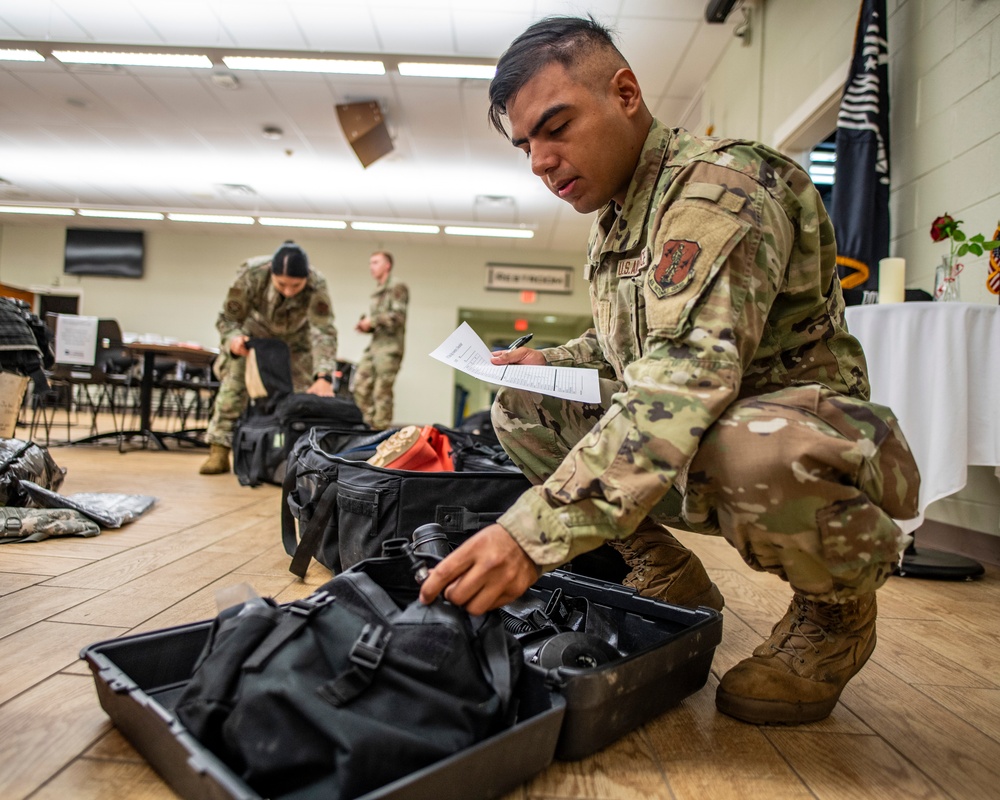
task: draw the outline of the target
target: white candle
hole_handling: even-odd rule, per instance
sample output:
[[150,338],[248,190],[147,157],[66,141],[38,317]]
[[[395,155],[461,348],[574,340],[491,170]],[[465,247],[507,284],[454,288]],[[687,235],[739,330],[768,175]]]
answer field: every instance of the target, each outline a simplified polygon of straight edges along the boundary
[[879,304],[895,303],[904,302],[905,296],[905,260],[901,258],[884,258],[879,261],[878,292],[878,300]]

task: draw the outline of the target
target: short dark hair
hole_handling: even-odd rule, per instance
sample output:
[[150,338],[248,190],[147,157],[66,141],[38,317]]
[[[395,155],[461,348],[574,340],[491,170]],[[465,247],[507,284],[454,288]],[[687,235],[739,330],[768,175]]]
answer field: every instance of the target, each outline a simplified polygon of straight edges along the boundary
[[390,252],[383,250],[377,250],[372,253],[372,255],[381,255],[387,260],[390,265],[391,269],[394,265],[394,260],[392,255]]
[[598,22],[591,15],[585,18],[569,16],[549,16],[532,25],[516,38],[499,59],[495,75],[489,86],[490,105],[487,117],[491,125],[504,136],[510,138],[502,122],[507,113],[507,104],[528,81],[540,70],[551,63],[559,63],[568,69],[596,51],[612,51],[625,61],[615,44],[612,30]]

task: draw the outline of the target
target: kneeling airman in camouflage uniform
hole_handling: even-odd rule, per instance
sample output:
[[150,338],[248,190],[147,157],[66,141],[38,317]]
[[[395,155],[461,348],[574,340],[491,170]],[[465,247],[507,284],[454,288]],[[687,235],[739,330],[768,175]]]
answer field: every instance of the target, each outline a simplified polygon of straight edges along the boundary
[[915,463],[890,409],[870,403],[864,353],[844,325],[833,228],[814,186],[803,169],[766,146],[747,141],[698,138],[654,120],[643,102],[638,81],[604,29],[592,20],[553,18],[530,27],[501,58],[490,91],[490,120],[504,134],[503,117],[509,118],[511,142],[526,152],[532,169],[554,193],[582,213],[597,211],[586,270],[596,327],[562,347],[495,353],[492,362],[594,367],[601,375],[602,403],[585,405],[514,390],[501,390],[493,407],[493,422],[503,445],[534,484],[498,521],[468,540],[433,571],[421,590],[425,603],[441,592],[476,615],[519,596],[539,575],[609,541],[632,568],[624,583],[671,603],[721,607],[724,600],[699,561],[664,526],[724,536],[751,567],[786,579],[795,592],[789,609],[763,644],[722,678],[716,700],[722,712],[754,723],[802,723],[830,714],[848,680],[862,667],[875,647],[876,590],[889,576],[907,539],[892,520],[915,516],[919,477]]
[[221,381],[206,436],[211,448],[210,455],[200,468],[201,474],[222,474],[230,471],[230,454],[234,425],[248,403],[245,375],[248,339],[254,337],[279,339],[289,345],[294,389],[326,397],[333,395],[332,381],[336,367],[337,333],[325,278],[309,266],[305,252],[292,242],[285,242],[272,257],[261,256],[242,264],[236,281],[229,290],[216,325],[222,337],[221,354],[214,368]]

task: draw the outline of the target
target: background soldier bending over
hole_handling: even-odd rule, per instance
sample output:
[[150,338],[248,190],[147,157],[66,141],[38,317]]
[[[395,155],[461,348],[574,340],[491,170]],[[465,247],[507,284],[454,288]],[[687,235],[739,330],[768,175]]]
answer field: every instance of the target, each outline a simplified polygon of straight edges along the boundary
[[309,266],[306,253],[293,242],[285,242],[273,256],[254,257],[241,266],[236,282],[231,286],[216,325],[222,337],[221,355],[215,367],[221,382],[206,437],[211,447],[210,456],[200,469],[201,474],[229,473],[233,428],[248,401],[245,379],[247,341],[251,338],[276,338],[289,345],[294,389],[324,396],[333,396],[332,379],[336,368],[337,334],[325,278]]
[[726,714],[754,723],[800,723],[824,718],[875,647],[876,590],[889,577],[906,539],[893,520],[915,516],[919,473],[890,409],[871,404],[863,350],[845,328],[833,228],[815,188],[802,168],[760,143],[700,138],[656,121],[647,109],[636,77],[602,26],[588,19],[550,18],[530,27],[501,57],[490,91],[490,121],[526,154],[531,168],[552,192],[582,213],[596,212],[586,268],[595,327],[562,347],[494,354],[493,363],[550,364],[597,368],[603,381],[601,405],[576,404],[522,391],[501,390],[493,407],[494,426],[505,448],[534,484],[498,521],[472,537],[435,568],[421,590],[425,603],[441,592],[476,615],[520,596],[538,575],[610,540],[632,569],[624,582],[644,594],[678,604],[722,606],[723,599],[697,558],[671,535],[665,525],[726,537],[751,567],[788,580],[794,593],[789,609],[765,642],[721,679],[716,704]]

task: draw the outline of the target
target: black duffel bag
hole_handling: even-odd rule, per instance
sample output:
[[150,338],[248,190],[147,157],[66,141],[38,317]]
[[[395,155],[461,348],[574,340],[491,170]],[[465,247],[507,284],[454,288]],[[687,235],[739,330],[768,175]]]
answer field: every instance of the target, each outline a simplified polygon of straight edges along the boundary
[[[476,531],[497,520],[531,484],[498,444],[492,444],[488,437],[435,425],[449,440],[454,471],[423,472],[375,467],[364,460],[375,450],[373,445],[335,454],[316,437],[305,441],[290,461],[284,486],[287,501],[283,504],[283,536],[286,552],[293,556],[290,571],[303,578],[313,556],[333,571],[379,555],[384,541],[396,538],[409,538],[417,527],[431,521],[443,527],[455,547]],[[293,517],[300,520],[297,539]]]
[[314,427],[334,428],[348,435],[371,430],[363,421],[362,414],[352,400],[334,397],[322,397],[305,393],[293,393],[277,398],[268,398],[250,403],[235,425],[232,445],[234,470],[240,483],[246,486],[256,486],[262,483],[282,484],[289,454],[300,437]]
[[523,662],[521,647],[504,629],[497,611],[478,618],[440,599],[426,607],[419,602],[412,569],[418,565],[405,542],[397,542],[397,554],[374,559],[337,576],[307,598],[282,607],[269,600],[254,600],[223,612],[214,623],[205,648],[175,709],[183,725],[263,797],[336,800],[356,797],[457,752],[514,724],[516,710],[511,700]]
[[396,430],[356,432],[317,427],[310,430],[295,443],[288,458],[282,485],[281,514],[282,541],[285,550],[292,559],[290,571],[303,578],[313,557],[333,572],[341,572],[341,566],[334,511],[335,507],[338,469],[343,460],[365,460],[374,454],[376,445],[391,435]]

